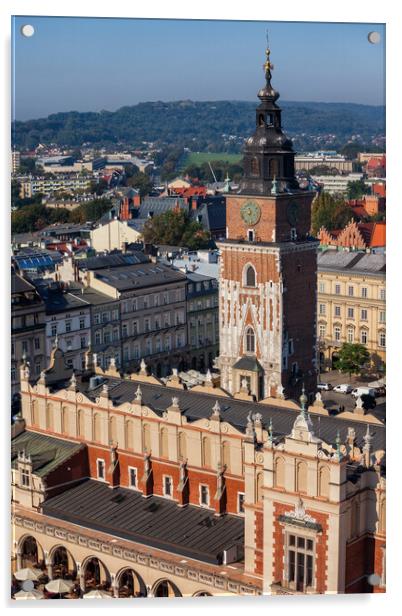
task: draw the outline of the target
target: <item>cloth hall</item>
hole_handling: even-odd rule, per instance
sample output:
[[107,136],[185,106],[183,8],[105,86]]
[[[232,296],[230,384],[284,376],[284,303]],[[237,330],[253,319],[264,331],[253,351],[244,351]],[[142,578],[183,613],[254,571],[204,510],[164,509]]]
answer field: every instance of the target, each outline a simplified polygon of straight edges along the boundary
[[295,178],[293,145],[283,132],[277,92],[272,87],[270,52],[266,49],[265,84],[259,92],[255,133],[246,142],[244,152],[244,176],[238,193],[227,195],[228,226],[225,240],[218,243],[222,255],[219,296],[220,354],[217,373],[206,373],[204,383],[188,389],[175,369],[167,380],[161,381],[142,361],[139,373],[121,374],[113,359],[106,370],[89,349],[82,372],[68,367],[56,342],[48,368],[35,377],[25,359],[20,368],[22,412],[12,427],[12,568],[40,567],[49,579],[64,576],[77,581],[81,595],[96,587],[115,597],[136,597],[385,592],[385,427],[377,418],[359,411],[330,416],[316,390],[316,241],[309,236],[312,192],[300,190]]

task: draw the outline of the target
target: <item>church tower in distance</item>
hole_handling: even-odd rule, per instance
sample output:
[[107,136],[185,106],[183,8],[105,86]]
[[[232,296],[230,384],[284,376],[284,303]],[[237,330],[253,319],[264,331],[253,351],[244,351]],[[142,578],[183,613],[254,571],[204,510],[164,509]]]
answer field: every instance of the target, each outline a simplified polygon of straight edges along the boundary
[[307,392],[315,391],[316,383],[316,254],[318,243],[309,236],[313,192],[301,190],[295,177],[293,148],[291,142],[282,131],[281,110],[276,103],[279,96],[271,84],[273,66],[270,61],[270,50],[267,49],[264,67],[266,84],[257,94],[261,102],[256,111],[256,131],[246,142],[244,150],[244,173],[238,192],[227,196],[226,205],[227,231],[225,240],[218,243],[221,254],[220,289],[220,354],[221,386],[232,394],[246,399],[253,396],[258,400],[265,398],[298,398],[303,381]]

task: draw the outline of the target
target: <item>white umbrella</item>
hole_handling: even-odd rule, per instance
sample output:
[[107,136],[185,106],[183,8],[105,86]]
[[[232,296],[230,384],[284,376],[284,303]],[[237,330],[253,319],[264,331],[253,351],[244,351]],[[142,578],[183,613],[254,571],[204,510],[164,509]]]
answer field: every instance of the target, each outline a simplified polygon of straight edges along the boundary
[[89,592],[84,595],[83,594],[83,599],[112,599],[111,595],[103,591],[97,589]]
[[30,580],[34,581],[38,581],[39,577],[43,576],[43,572],[39,569],[32,568],[25,568],[17,571],[16,571],[14,575],[17,580],[22,581]]
[[13,597],[17,600],[33,600],[44,599],[44,595],[41,591],[37,590],[33,589],[35,590],[26,591],[22,590],[18,592]]
[[46,590],[51,593],[55,593],[59,594],[68,593],[71,589],[74,584],[72,581],[66,580],[59,578],[60,579],[55,579],[51,581],[45,585]]

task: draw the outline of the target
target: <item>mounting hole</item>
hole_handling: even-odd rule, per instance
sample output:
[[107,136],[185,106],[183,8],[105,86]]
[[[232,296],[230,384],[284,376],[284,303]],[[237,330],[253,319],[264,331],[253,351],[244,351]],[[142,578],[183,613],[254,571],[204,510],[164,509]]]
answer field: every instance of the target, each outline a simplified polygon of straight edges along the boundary
[[35,30],[33,26],[29,24],[26,24],[21,27],[21,33],[24,37],[28,37],[28,38],[33,36],[35,32]]
[[376,31],[373,31],[368,34],[368,41],[372,44],[377,44],[380,42],[381,38],[381,37],[380,33]]
[[368,583],[372,586],[379,586],[381,582],[381,579],[379,575],[372,573],[374,574],[369,575],[368,578]]

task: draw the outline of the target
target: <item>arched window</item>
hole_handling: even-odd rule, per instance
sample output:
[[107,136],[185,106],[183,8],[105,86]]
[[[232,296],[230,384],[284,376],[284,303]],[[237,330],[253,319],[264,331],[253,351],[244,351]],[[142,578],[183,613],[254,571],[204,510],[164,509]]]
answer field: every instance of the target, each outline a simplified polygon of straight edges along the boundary
[[150,428],[149,424],[144,424],[143,427],[143,451],[149,453],[151,449]]
[[53,405],[49,402],[46,407],[46,425],[47,429],[54,431],[54,414]]
[[251,161],[251,174],[255,176],[258,176],[260,167],[259,166],[259,162],[258,158],[254,157]]
[[186,435],[184,432],[180,432],[178,436],[178,453],[179,459],[184,460],[187,458],[187,440]]
[[285,487],[285,462],[283,458],[282,457],[278,457],[275,461],[275,486],[278,487]]
[[325,497],[328,498],[329,496],[329,492],[330,472],[328,466],[324,466],[319,469],[318,485],[319,483],[319,496]]
[[99,413],[95,413],[93,420],[93,440],[99,442],[101,441],[101,417]]
[[211,467],[211,448],[210,441],[209,437],[204,436],[202,440],[202,463],[203,467]]
[[307,493],[307,464],[304,462],[298,462],[296,468],[296,492]]
[[269,165],[269,174],[271,178],[277,177],[279,174],[279,169],[278,160],[276,159],[271,159]]
[[223,441],[222,446],[222,462],[228,472],[230,472],[231,465],[230,452],[230,443],[227,441]]
[[117,418],[113,415],[110,419],[109,426],[109,441],[113,442],[117,442]]
[[134,449],[134,423],[131,419],[126,422],[126,447],[129,449]]
[[245,339],[246,343],[246,352],[250,353],[254,353],[255,351],[255,335],[254,331],[252,327],[248,327],[246,331]]
[[256,502],[260,502],[262,499],[263,478],[263,472],[259,472],[256,477]]
[[81,408],[78,412],[78,419],[77,426],[78,436],[83,437],[85,436],[85,411]]
[[61,429],[62,433],[69,433],[69,420],[68,422],[69,416],[69,412],[68,407],[64,407],[62,408],[61,419]]
[[160,456],[166,458],[168,458],[168,451],[169,453],[168,444],[168,432],[167,428],[162,427],[160,431]]
[[248,265],[246,270],[245,277],[245,286],[250,287],[255,287],[256,285],[256,273],[254,268],[252,265]]
[[39,416],[38,405],[37,400],[32,400],[31,406],[32,420],[32,424],[35,425],[39,425]]

